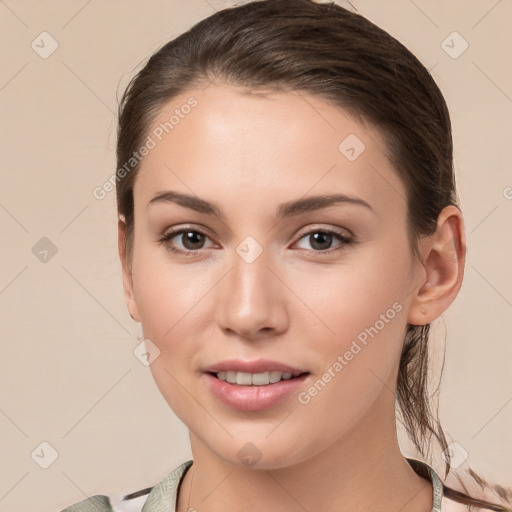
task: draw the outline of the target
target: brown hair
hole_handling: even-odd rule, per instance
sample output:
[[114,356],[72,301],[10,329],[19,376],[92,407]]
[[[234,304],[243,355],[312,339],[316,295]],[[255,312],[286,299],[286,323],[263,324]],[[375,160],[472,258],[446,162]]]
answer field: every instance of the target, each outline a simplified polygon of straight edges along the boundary
[[[416,245],[419,238],[435,232],[439,213],[445,206],[458,204],[453,167],[453,152],[450,117],[443,95],[428,71],[414,55],[397,40],[362,16],[332,3],[317,4],[310,0],[258,0],[222,10],[203,20],[156,52],[129,84],[120,102],[117,153],[118,169],[126,169],[117,179],[117,211],[126,223],[126,255],[130,262],[132,253],[134,218],[133,187],[139,165],[136,161],[127,173],[126,166],[135,151],[141,147],[162,107],[178,94],[213,81],[234,85],[246,90],[299,91],[312,94],[346,110],[361,122],[375,125],[387,142],[388,158],[403,181],[407,191],[408,225],[411,248],[419,258]],[[432,437],[436,438],[446,455],[446,477],[450,469],[450,456],[447,443],[436,412],[435,417],[430,409],[427,376],[429,363],[428,340],[430,324],[421,326],[409,325],[400,362],[396,398],[406,431],[420,453],[428,458]],[[512,509],[473,497],[444,485],[445,496],[472,507],[484,507],[497,511],[508,511]],[[469,473],[481,487],[489,486],[503,499],[512,499],[512,490],[497,485],[491,486],[470,469]]]

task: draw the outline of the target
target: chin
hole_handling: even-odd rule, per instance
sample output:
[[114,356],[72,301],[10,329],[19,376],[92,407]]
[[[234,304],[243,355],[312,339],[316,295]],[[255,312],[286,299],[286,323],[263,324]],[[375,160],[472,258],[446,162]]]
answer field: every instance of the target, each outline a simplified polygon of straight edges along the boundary
[[300,441],[288,436],[277,436],[271,441],[267,433],[272,430],[267,428],[259,432],[246,430],[243,435],[226,438],[219,440],[210,439],[205,443],[216,456],[223,460],[228,464],[243,468],[259,470],[272,470],[286,468],[302,462],[308,458],[301,452],[296,451]]

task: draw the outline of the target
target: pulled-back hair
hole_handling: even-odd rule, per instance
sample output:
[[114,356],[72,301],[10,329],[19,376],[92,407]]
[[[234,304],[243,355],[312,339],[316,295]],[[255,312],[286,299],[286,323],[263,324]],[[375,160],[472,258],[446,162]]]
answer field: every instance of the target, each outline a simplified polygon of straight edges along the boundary
[[[311,0],[259,0],[222,10],[201,21],[157,51],[129,84],[120,102],[117,153],[117,169],[125,169],[117,184],[117,208],[126,223],[126,253],[129,261],[132,253],[134,220],[133,186],[141,163],[136,162],[126,172],[126,164],[143,144],[153,123],[164,105],[178,95],[211,82],[229,84],[248,91],[259,90],[282,92],[293,91],[309,93],[346,110],[362,123],[375,126],[386,142],[387,157],[405,185],[407,196],[408,234],[411,249],[418,258],[417,242],[420,238],[435,233],[439,212],[448,205],[458,206],[453,167],[453,152],[450,116],[443,95],[428,71],[410,51],[389,34],[362,16],[333,3],[316,3]],[[442,449],[446,460],[445,478],[450,470],[450,451],[438,417],[438,409],[432,412],[428,387],[430,325],[408,325],[401,356],[397,381],[396,400],[399,419],[417,450],[428,460],[434,436]],[[483,507],[496,511],[511,511],[506,507],[477,498],[444,485],[445,496],[471,507]],[[469,473],[482,488],[487,487],[508,503],[512,500],[512,490],[489,484],[469,468]]]

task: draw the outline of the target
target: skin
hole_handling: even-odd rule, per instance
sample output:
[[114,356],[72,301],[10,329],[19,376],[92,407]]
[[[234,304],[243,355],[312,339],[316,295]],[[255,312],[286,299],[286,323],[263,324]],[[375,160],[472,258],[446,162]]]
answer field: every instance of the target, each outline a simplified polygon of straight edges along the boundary
[[[161,354],[151,365],[152,374],[167,403],[189,428],[194,464],[186,474],[178,495],[178,512],[194,508],[201,512],[282,511],[364,512],[369,510],[431,512],[433,486],[414,472],[400,452],[396,432],[394,391],[407,323],[421,325],[437,319],[455,299],[461,285],[464,263],[464,231],[461,211],[450,205],[439,214],[437,232],[419,242],[422,261],[415,260],[407,239],[406,189],[386,157],[384,142],[377,130],[362,124],[321,99],[302,93],[244,94],[239,88],[213,83],[204,89],[194,89],[176,98],[163,108],[154,126],[165,120],[193,94],[199,104],[144,158],[134,186],[135,224],[132,261],[125,258],[125,223],[119,220],[119,245],[126,301],[132,317],[142,324],[144,336],[157,346]],[[374,323],[396,302],[403,308],[308,404],[300,404],[295,393],[271,409],[260,412],[240,412],[221,403],[207,388],[202,370],[207,366],[229,358],[252,360],[265,357],[311,372],[300,391],[306,391],[351,345],[356,336]],[[275,216],[279,204],[308,196],[339,192],[366,200],[373,210],[347,202],[277,220]],[[200,213],[171,202],[147,204],[157,193],[168,190],[191,194],[216,204],[225,218]],[[350,162],[337,148],[348,134],[355,134],[367,146],[357,159]],[[248,264],[235,250],[250,235],[264,250],[254,262]],[[199,230],[208,235],[190,244],[181,234],[163,244],[159,240],[175,226]],[[345,245],[334,236],[316,246],[310,234],[336,228],[357,243]],[[249,441],[261,453],[260,461],[248,468],[236,454]],[[192,257],[171,253],[167,246],[197,251]]]

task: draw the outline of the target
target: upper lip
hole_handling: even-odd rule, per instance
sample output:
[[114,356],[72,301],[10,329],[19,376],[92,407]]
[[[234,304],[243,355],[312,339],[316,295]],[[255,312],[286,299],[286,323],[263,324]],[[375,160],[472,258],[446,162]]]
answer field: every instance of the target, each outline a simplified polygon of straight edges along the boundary
[[210,373],[217,373],[221,371],[229,371],[251,373],[261,373],[273,371],[276,371],[284,373],[291,373],[295,376],[308,372],[304,370],[287,365],[279,362],[266,359],[261,359],[250,361],[246,361],[238,359],[232,359],[219,362],[206,368],[204,371]]

